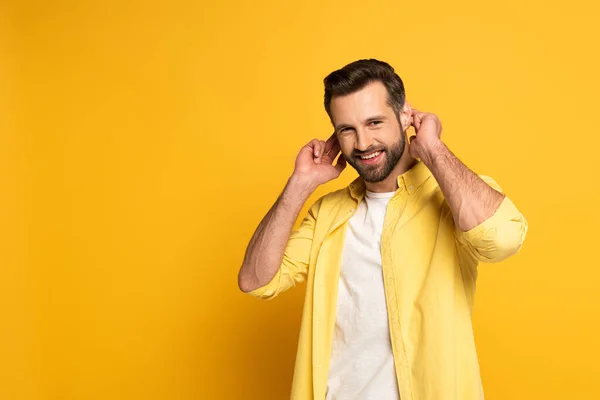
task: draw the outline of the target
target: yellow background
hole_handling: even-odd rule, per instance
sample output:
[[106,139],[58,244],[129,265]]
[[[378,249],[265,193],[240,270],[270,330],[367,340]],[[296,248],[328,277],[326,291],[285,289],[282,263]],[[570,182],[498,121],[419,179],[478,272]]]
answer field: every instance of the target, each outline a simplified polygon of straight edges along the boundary
[[[71,1],[4,1],[0,9],[0,399],[285,399],[289,396],[304,289],[303,285],[266,304],[239,292],[236,277],[249,238],[290,175],[298,148],[314,137],[326,138],[331,130],[322,103],[322,79],[333,70],[359,58],[375,57],[390,62],[402,77],[412,106],[441,116],[446,144],[473,170],[495,177],[529,220],[530,231],[520,254],[498,265],[481,265],[474,324],[487,399],[599,399],[600,319],[598,118],[599,93],[598,8],[592,1],[427,1],[395,2],[337,1],[333,2]],[[312,199],[346,184],[356,176],[350,167],[340,179],[319,189]]]

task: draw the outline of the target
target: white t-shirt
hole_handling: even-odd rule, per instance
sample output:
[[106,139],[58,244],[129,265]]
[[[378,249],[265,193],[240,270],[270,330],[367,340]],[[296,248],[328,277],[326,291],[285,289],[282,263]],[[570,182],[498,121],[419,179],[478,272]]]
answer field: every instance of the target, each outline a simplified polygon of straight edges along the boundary
[[327,384],[326,400],[396,400],[400,398],[397,382],[391,345],[381,262],[380,243],[387,203],[395,193],[375,193],[367,191],[364,199],[351,219],[346,234],[339,283],[336,320],[330,367]]

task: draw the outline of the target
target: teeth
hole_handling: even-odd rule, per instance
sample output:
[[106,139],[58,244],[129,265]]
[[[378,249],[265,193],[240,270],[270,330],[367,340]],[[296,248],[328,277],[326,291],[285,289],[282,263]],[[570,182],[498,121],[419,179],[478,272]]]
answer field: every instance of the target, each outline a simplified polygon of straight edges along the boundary
[[365,160],[373,158],[377,156],[381,153],[381,151],[377,151],[379,152],[376,152],[366,156],[360,156],[362,157],[360,158]]

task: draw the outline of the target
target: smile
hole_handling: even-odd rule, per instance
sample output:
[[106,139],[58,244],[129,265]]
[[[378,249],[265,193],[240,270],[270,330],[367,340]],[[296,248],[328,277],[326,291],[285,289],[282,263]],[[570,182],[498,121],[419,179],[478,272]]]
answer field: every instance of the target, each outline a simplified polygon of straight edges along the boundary
[[368,165],[377,165],[383,156],[384,151],[382,150],[365,155],[357,157],[359,158],[361,164]]
[[374,158],[381,154],[381,151],[376,151],[378,152],[371,153],[367,155],[363,156],[360,156],[361,159],[366,160]]

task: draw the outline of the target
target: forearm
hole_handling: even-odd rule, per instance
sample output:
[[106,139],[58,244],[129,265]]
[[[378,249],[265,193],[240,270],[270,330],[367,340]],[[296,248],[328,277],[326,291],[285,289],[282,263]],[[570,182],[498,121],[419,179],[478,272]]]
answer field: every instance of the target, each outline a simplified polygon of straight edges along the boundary
[[292,175],[282,193],[261,222],[250,241],[246,252],[243,264],[238,275],[238,285],[242,291],[249,292],[265,285],[275,276],[282,262],[285,249],[295,222],[304,204],[315,189],[312,185],[298,177]]
[[475,227],[492,216],[504,199],[504,195],[491,187],[462,163],[448,148],[443,142],[439,141],[437,145],[433,146],[422,159],[437,180],[449,206],[456,224],[460,230],[467,231]]

